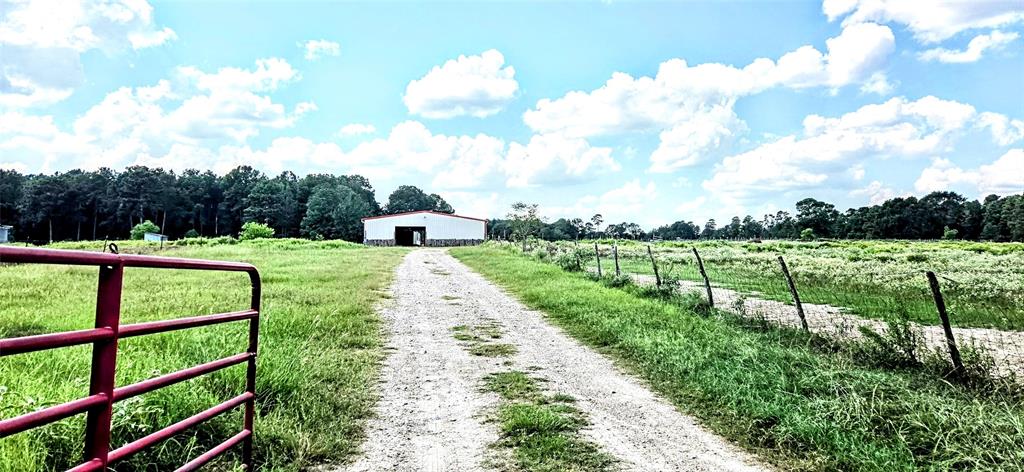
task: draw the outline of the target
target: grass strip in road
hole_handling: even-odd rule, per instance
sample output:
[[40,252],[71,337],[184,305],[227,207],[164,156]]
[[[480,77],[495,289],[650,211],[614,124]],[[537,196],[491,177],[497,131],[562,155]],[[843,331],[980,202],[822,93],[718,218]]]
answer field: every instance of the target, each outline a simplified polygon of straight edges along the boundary
[[507,371],[490,374],[484,380],[485,390],[497,393],[503,400],[496,415],[500,437],[495,447],[509,449],[511,453],[511,469],[532,472],[577,471],[581,472],[610,470],[615,462],[612,457],[604,453],[594,444],[581,437],[579,430],[587,424],[582,412],[571,405],[573,398],[563,395],[545,395],[536,379],[520,371]]
[[789,343],[770,333],[748,331],[726,320],[698,315],[678,304],[643,297],[629,291],[605,287],[582,274],[565,272],[557,267],[497,249],[480,247],[452,249],[452,255],[521,299],[527,305],[543,312],[575,338],[616,358],[686,412],[701,419],[711,429],[789,470],[871,470],[875,471],[932,470],[1024,470],[1024,406],[1019,393],[1000,390],[988,392],[952,385],[924,372],[865,367],[844,356]]

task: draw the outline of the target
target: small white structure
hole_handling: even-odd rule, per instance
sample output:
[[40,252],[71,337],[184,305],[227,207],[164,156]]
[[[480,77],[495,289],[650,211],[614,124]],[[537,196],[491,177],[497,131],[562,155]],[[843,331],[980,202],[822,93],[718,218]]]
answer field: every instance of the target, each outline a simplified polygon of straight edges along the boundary
[[479,244],[484,241],[487,229],[487,220],[437,212],[427,210],[363,218],[364,232],[364,244],[383,246],[458,246]]
[[147,241],[158,242],[162,242],[167,241],[167,236],[162,234],[147,232],[144,235],[144,240]]
[[13,230],[13,226],[4,225],[0,225],[0,243],[5,243],[10,242]]

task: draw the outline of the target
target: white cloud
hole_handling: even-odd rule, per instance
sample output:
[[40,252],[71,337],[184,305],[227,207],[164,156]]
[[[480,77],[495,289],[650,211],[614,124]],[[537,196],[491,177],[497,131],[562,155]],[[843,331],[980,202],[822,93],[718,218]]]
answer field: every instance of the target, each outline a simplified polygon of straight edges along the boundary
[[457,59],[449,60],[441,66],[436,66],[423,77],[408,84],[403,100],[410,113],[429,118],[451,118],[459,116],[472,116],[480,118],[496,114],[510,101],[514,98],[518,90],[518,82],[514,79],[515,71],[512,66],[504,66],[504,56],[498,51],[493,49],[474,56],[460,55]]
[[884,185],[878,181],[872,181],[867,187],[861,188],[850,192],[849,195],[856,197],[867,197],[868,205],[878,205],[898,196],[899,192],[891,188]]
[[201,167],[216,167],[222,154],[212,151],[212,146],[227,144],[237,147],[263,130],[289,128],[302,115],[316,109],[315,103],[301,102],[290,110],[260,92],[269,92],[297,76],[289,64],[278,59],[259,60],[254,70],[224,68],[211,74],[189,67],[179,69],[180,81],[163,80],[149,87],[123,87],[112,92],[73,121],[67,132],[55,125],[52,117],[9,112],[0,117],[0,148],[29,162],[42,162],[41,170],[76,168],[119,167],[136,162],[165,162],[167,167],[176,168],[187,163]]
[[534,108],[524,113],[523,120],[534,131],[540,133],[560,133],[570,137],[587,137],[639,132],[644,133],[659,132],[661,140],[658,150],[651,156],[653,172],[666,172],[696,163],[746,128],[732,110],[737,99],[778,86],[801,88],[824,86],[834,90],[870,78],[876,83],[872,88],[879,89],[879,76],[874,75],[894,49],[894,36],[887,26],[865,23],[845,28],[839,35],[826,41],[827,53],[823,53],[811,46],[804,46],[781,56],[777,62],[766,58],[757,59],[742,68],[716,63],[689,65],[684,59],[672,59],[662,63],[654,77],[635,77],[624,73],[616,73],[601,87],[589,92],[573,91],[559,98],[538,100]]
[[967,63],[979,61],[986,50],[998,50],[1021,36],[1017,33],[1005,33],[995,30],[988,34],[979,34],[972,39],[964,50],[953,50],[942,48],[934,48],[919,53],[918,57],[924,61],[936,61],[946,63]]
[[792,135],[759,146],[752,150],[725,158],[715,169],[711,177],[703,182],[704,188],[721,196],[736,199],[750,199],[767,193],[820,188],[826,185],[849,185],[863,177],[863,164],[867,158],[912,157],[933,155],[950,151],[957,137],[978,118],[973,106],[928,96],[911,102],[903,98],[894,98],[880,104],[867,105],[836,118],[827,118],[812,114],[805,118],[803,137]]
[[308,60],[316,60],[325,56],[338,56],[340,53],[340,44],[329,40],[319,39],[321,40],[309,40],[301,45],[305,52],[304,58]]
[[352,123],[344,126],[339,129],[338,134],[342,136],[353,136],[365,134],[372,134],[376,132],[376,128],[373,124]]
[[859,23],[870,22],[884,23],[891,22],[903,24],[911,31],[920,43],[937,43],[952,37],[960,32],[975,29],[991,29],[1024,21],[1024,8],[1019,1],[930,1],[923,2],[900,0],[824,0],[822,10],[831,22],[843,17],[843,27]]
[[595,174],[615,172],[621,168],[611,156],[612,150],[607,147],[593,147],[585,140],[578,138],[570,138],[555,134],[533,136],[527,144],[511,143],[508,150],[505,171],[508,176],[507,185],[511,187],[527,187],[544,184],[562,183],[583,180]]
[[882,96],[887,96],[892,93],[896,86],[896,84],[890,82],[887,76],[884,72],[875,72],[864,82],[860,88],[861,93],[873,93]]
[[598,213],[602,215],[606,224],[610,224],[622,222],[636,222],[642,224],[651,225],[661,220],[658,215],[650,211],[650,205],[658,198],[658,192],[655,183],[649,182],[645,185],[634,179],[617,188],[612,189],[599,195],[588,195],[581,197],[574,205],[566,206],[541,207],[542,212],[551,219],[584,217]]
[[970,170],[963,169],[947,159],[935,159],[929,167],[925,169],[915,183],[915,190],[921,193],[950,190],[952,186],[963,185],[975,186],[979,196],[991,194],[1006,195],[1024,193],[1024,149],[1010,149],[992,163]]
[[988,128],[992,135],[993,140],[1003,147],[1024,139],[1024,121],[1010,118],[1001,114],[989,112],[984,112],[979,115],[977,125],[982,128]]
[[0,69],[0,106],[20,108],[53,103],[67,98],[83,80],[81,54],[97,49],[111,55],[127,49],[139,49],[157,46],[176,38],[175,32],[168,28],[158,28],[153,21],[152,6],[141,0],[116,0],[108,2],[74,1],[40,1],[5,3],[0,9],[0,55],[3,59]]

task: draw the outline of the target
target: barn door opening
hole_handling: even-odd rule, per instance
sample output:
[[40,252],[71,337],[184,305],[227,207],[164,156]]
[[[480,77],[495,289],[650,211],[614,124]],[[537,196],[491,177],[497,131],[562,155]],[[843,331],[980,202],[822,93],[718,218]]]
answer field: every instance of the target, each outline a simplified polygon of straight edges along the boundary
[[395,244],[398,246],[423,246],[426,242],[426,231],[425,227],[395,227]]

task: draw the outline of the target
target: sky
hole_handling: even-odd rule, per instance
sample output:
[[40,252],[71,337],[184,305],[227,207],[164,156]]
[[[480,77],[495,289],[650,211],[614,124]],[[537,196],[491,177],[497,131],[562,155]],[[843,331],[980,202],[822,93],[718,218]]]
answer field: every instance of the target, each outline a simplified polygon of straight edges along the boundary
[[515,200],[537,203],[546,218],[604,216],[605,222],[635,221],[643,226],[789,211],[800,198],[812,197],[832,202],[841,210],[938,190],[954,190],[969,198],[1024,193],[1024,1],[945,2],[866,0],[703,2],[498,2],[444,3],[150,2],[137,0],[0,2],[0,167],[30,173],[145,165],[173,170],[206,169],[222,174],[239,165],[250,165],[272,176],[281,172],[359,174],[369,177],[381,202],[398,186],[408,184],[442,196],[462,215],[501,218]]

